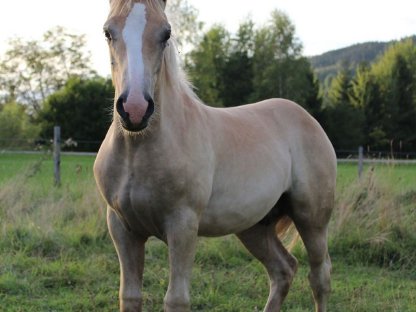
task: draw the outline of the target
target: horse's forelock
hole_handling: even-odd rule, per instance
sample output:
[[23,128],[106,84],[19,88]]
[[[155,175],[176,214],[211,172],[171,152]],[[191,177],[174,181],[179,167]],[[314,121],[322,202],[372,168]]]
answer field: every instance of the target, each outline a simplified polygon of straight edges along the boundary
[[142,3],[146,5],[149,9],[162,13],[165,7],[167,1],[165,0],[160,1],[158,0],[110,0],[110,17],[114,16],[121,15],[127,16],[128,14],[131,10],[135,2],[136,3]]

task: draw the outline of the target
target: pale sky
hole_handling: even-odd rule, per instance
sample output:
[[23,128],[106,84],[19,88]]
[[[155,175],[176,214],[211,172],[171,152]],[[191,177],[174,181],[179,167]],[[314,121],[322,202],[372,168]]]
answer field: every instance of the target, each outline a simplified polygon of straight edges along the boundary
[[[384,41],[397,39],[416,34],[416,0],[350,0],[346,1],[326,0],[266,0],[244,1],[220,0],[188,0],[189,3],[199,10],[199,19],[208,26],[214,23],[222,23],[228,30],[235,31],[240,23],[250,14],[256,24],[261,24],[265,22],[274,8],[286,12],[295,26],[297,36],[304,45],[304,55],[314,55],[353,44],[368,41]],[[74,32],[87,34],[88,47],[92,54],[93,66],[102,75],[109,75],[109,69],[108,52],[102,32],[102,27],[108,12],[108,0],[0,0],[0,55],[5,51],[7,39],[17,36],[27,39],[41,39],[43,33],[54,26],[61,25]]]

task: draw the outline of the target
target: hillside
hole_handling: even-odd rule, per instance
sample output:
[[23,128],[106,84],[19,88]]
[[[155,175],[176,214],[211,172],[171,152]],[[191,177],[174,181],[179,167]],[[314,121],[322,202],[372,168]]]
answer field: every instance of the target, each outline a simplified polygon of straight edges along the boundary
[[[364,62],[369,63],[373,62],[385,51],[388,46],[397,42],[396,39],[392,41],[384,42],[369,42],[357,44],[347,47],[327,52],[320,55],[310,57],[309,59],[320,81],[324,82],[327,77],[334,76],[344,63],[354,69],[359,64]],[[411,37],[415,43],[416,41],[416,35]],[[403,40],[408,39],[409,37],[402,39]]]

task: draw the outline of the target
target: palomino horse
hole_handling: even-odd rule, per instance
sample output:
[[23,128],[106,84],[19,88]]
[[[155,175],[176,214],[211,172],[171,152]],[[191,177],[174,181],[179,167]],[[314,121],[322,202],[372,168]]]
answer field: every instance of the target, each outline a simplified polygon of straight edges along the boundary
[[113,82],[115,87],[114,119],[95,161],[94,172],[99,189],[108,204],[107,223],[120,261],[120,311],[141,311],[142,299],[141,293],[146,241],[150,236],[155,236],[168,244],[170,271],[168,290],[164,300],[164,311],[190,311],[190,278],[198,236],[219,236],[234,233],[254,256],[266,267],[270,280],[270,292],[264,312],[279,311],[289,288],[297,266],[297,261],[283,246],[277,235],[288,221],[293,222],[307,250],[311,271],[309,277],[317,311],[325,311],[330,288],[330,260],[327,247],[327,228],[334,202],[336,159],[332,146],[319,124],[301,107],[287,100],[271,99],[255,104],[225,109],[214,108],[203,105],[193,92],[178,63],[176,47],[170,38],[171,30],[164,12],[166,0],[111,0],[109,17],[104,27],[110,50]]

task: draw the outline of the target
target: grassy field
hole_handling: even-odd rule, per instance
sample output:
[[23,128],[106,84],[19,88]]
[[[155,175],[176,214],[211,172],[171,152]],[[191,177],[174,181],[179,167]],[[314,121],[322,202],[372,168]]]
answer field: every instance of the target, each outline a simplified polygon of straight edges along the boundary
[[[50,156],[0,154],[0,311],[116,311],[118,306],[118,260],[106,229],[104,204],[96,190],[92,174],[93,156],[64,156],[62,160],[62,184],[60,188],[53,187],[53,168]],[[380,165],[366,168],[366,174],[358,181],[356,165],[341,164],[338,171],[337,202],[330,229],[330,251],[333,262],[332,294],[329,304],[329,311],[416,311],[416,166]],[[192,280],[192,311],[261,311],[267,298],[268,284],[266,275],[261,265],[249,255],[233,236],[215,239],[200,239]],[[161,311],[168,280],[167,251],[163,243],[153,239],[147,244],[144,289],[144,311]],[[300,261],[300,267],[283,309],[291,312],[312,311],[312,299],[307,280],[307,267],[305,253],[300,243],[293,252]]]

